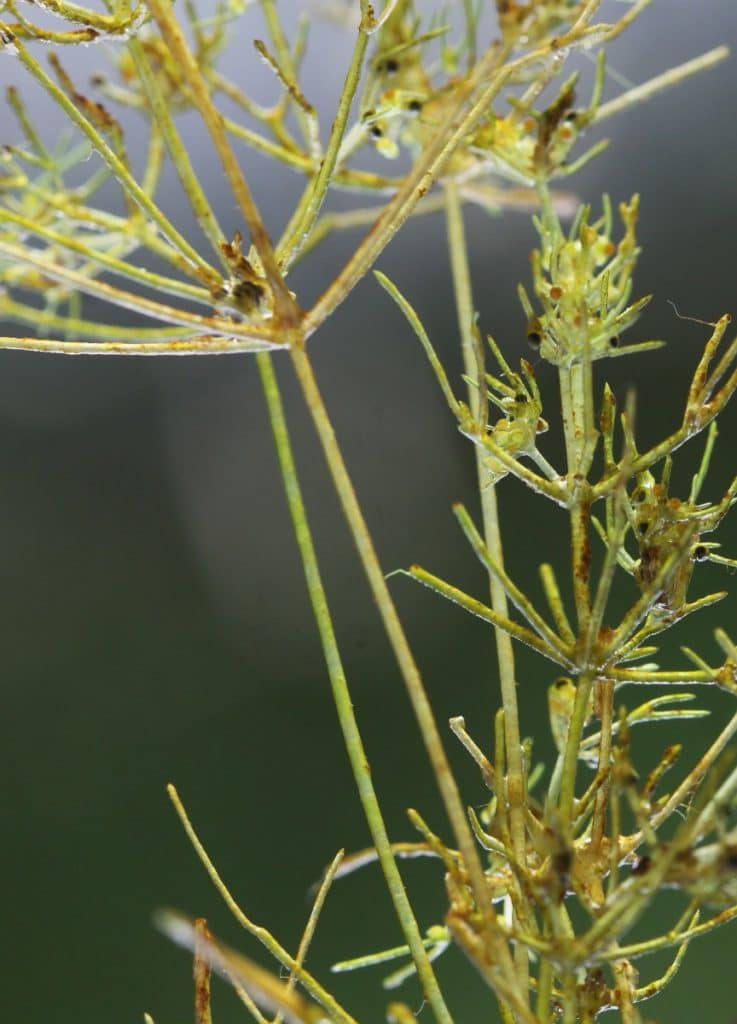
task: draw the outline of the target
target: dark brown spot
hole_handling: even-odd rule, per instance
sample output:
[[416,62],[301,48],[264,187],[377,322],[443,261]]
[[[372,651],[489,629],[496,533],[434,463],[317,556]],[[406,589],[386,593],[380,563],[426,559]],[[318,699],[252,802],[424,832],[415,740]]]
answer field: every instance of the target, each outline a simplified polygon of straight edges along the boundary
[[527,326],[527,339],[530,345],[538,349],[542,340],[543,332],[541,323],[537,317],[532,317]]

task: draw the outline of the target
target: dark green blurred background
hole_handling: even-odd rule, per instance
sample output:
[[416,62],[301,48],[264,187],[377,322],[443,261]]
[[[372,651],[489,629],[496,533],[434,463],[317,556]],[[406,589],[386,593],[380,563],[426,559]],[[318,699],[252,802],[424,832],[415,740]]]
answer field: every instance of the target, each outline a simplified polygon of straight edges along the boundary
[[[135,362],[4,354],[0,358],[0,536],[3,702],[0,750],[3,1018],[25,1024],[122,1024],[150,1011],[159,1024],[191,1020],[190,962],[150,927],[152,909],[169,904],[209,918],[211,926],[259,958],[254,942],[238,935],[190,850],[164,794],[165,782],[175,781],[212,856],[248,912],[293,949],[309,909],[308,890],[338,848],[359,849],[368,842],[337,727],[288,520],[254,365],[247,357]],[[707,321],[734,307],[737,257],[735,60],[606,125],[612,148],[569,185],[593,202],[605,190],[616,200],[642,193],[640,291],[657,297],[630,338],[666,337],[667,351],[605,367],[620,396],[637,384],[642,443],[672,429],[707,329],[677,318],[666,300]],[[457,499],[475,506],[473,456],[450,422],[418,345],[383,292],[368,279],[311,344],[317,370],[386,571],[417,561],[482,596],[483,579],[448,510]],[[403,808],[417,805],[435,828],[448,835],[395,666],[381,632],[285,359],[281,371],[304,484],[361,725],[394,838],[413,838]],[[496,695],[492,639],[483,625],[398,577],[392,584],[441,721],[461,713],[478,741],[488,742]],[[514,288],[526,275],[534,231],[523,213],[492,219],[475,210],[467,217],[480,321],[514,359],[528,354]],[[737,8],[724,0],[661,2],[613,49],[611,64],[634,83],[722,42],[737,43]],[[433,215],[410,224],[379,262],[415,303],[456,381],[460,372],[442,219]],[[331,960],[397,943],[399,934],[375,867],[339,883],[330,897],[310,962],[324,980]],[[649,1013],[655,1020],[729,1023],[733,1014],[735,933],[725,930],[692,950],[680,977]],[[506,482],[501,488],[510,568],[521,582],[536,586],[535,563],[548,558],[565,567],[562,516]],[[334,28],[317,26],[303,88],[324,109],[339,88],[349,40]],[[543,699],[551,668],[523,654],[518,665],[524,726],[550,761]],[[463,1023],[493,1019],[475,974],[458,953],[450,950],[439,969]],[[275,234],[298,182],[248,154],[243,158]],[[333,240],[295,274],[293,286],[306,306],[346,258],[356,235]],[[443,905],[441,871],[429,860],[402,867],[423,926],[438,920]],[[381,969],[336,980],[336,990],[363,1021],[382,1019]],[[644,762],[678,733],[699,751],[730,709],[717,699],[707,724],[645,730],[639,740]],[[240,227],[202,133],[188,116],[184,127],[225,226]],[[735,468],[735,408],[724,417],[716,465],[704,497],[718,498]],[[231,75],[264,77],[249,40],[262,29],[249,14],[227,60]],[[680,636],[713,656],[712,626],[736,627],[734,596]],[[483,786],[449,741],[468,803],[484,801]],[[214,1006],[219,1024],[243,1020],[243,1011],[222,985]],[[106,62],[102,47],[71,63],[79,82]],[[696,583],[700,593],[735,582],[725,571],[707,566]],[[38,99],[49,141],[58,136],[59,116]],[[22,83],[21,69],[10,58],[0,61],[0,81]],[[720,538],[727,554],[737,554],[737,530],[728,524]],[[2,142],[18,142],[16,125],[2,113]],[[418,989],[410,982],[399,996],[418,1009]],[[645,981],[663,964],[642,963]],[[539,367],[543,388],[553,380]]]

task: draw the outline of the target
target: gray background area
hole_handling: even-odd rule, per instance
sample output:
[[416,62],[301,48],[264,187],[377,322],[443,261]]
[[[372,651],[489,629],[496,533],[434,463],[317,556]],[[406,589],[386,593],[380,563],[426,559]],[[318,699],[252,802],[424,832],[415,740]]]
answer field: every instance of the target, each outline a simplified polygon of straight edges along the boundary
[[[153,908],[168,904],[208,917],[213,927],[259,957],[256,946],[239,935],[197,863],[168,805],[163,785],[175,780],[212,855],[249,913],[294,948],[308,909],[308,890],[338,847],[360,848],[368,842],[338,730],[290,529],[254,365],[246,357],[161,361],[75,360],[4,352],[0,357],[0,606],[3,698],[0,722],[0,765],[3,1018],[25,1024],[124,1024],[149,1010],[159,1024],[191,1020],[189,963],[149,925]],[[612,147],[569,186],[594,203],[603,190],[616,200],[642,194],[640,290],[657,296],[631,338],[666,337],[666,353],[613,362],[606,370],[620,396],[634,383],[642,396],[639,425],[645,440],[671,430],[707,329],[677,318],[666,300],[707,321],[734,307],[737,259],[735,59],[605,126]],[[472,454],[449,420],[418,345],[385,295],[368,279],[312,343],[317,372],[387,571],[416,561],[482,596],[483,579],[448,510],[455,499],[475,504]],[[416,805],[440,832],[446,830],[401,684],[369,599],[286,360],[281,371],[298,457],[359,716],[393,836],[412,838],[403,808]],[[441,721],[461,712],[478,740],[488,741],[496,698],[492,640],[483,625],[399,578],[392,585]],[[737,6],[728,0],[660,0],[612,50],[611,65],[634,83],[722,42],[737,44]],[[514,358],[528,354],[515,291],[535,240],[526,214],[493,219],[476,211],[467,217],[480,322]],[[460,372],[442,219],[434,216],[412,222],[379,261],[416,304],[455,380]],[[330,961],[396,943],[399,936],[377,870],[371,868],[338,884],[329,901],[310,964],[325,979]],[[733,1020],[735,933],[726,929],[692,949],[683,974],[649,1013],[656,1021]],[[520,582],[534,587],[536,562],[566,562],[562,517],[507,482],[501,489],[511,566]],[[337,93],[349,40],[329,26],[314,30],[304,87],[322,110]],[[248,154],[243,157],[272,232],[277,233],[299,181]],[[551,669],[523,653],[518,667],[525,732],[541,737],[537,750],[551,761],[542,697]],[[439,970],[465,1023],[491,1019],[479,982],[460,954],[450,950]],[[293,286],[306,306],[342,263],[358,235],[336,238],[295,274]],[[438,920],[444,905],[439,867],[423,860],[403,869],[424,926]],[[182,124],[224,224],[240,228],[204,135],[189,115]],[[382,1019],[381,969],[336,981],[336,989],[363,1021]],[[644,763],[680,732],[698,749],[726,715],[729,705],[714,699],[715,717],[704,725],[647,731],[638,739]],[[271,88],[250,42],[259,17],[248,15],[227,58],[231,73]],[[716,498],[735,469],[736,408],[726,415],[707,497]],[[734,595],[680,637],[712,656],[711,628],[721,622],[736,632]],[[472,768],[452,750],[467,801],[480,804],[485,792]],[[218,1024],[244,1019],[234,997],[219,985],[216,1008]],[[74,68],[80,81],[105,62],[104,50],[91,48]],[[735,581],[709,566],[696,584],[701,593]],[[22,69],[9,58],[0,61],[0,83],[22,82]],[[38,98],[48,140],[57,137],[59,116]],[[729,525],[721,538],[726,553],[737,554],[737,530]],[[2,114],[2,141],[16,141],[16,127]],[[399,995],[416,1009],[419,993],[411,982]],[[657,960],[642,964],[644,981],[663,968]],[[540,381],[551,396],[551,375],[540,366]],[[675,903],[663,902],[663,921],[675,916]]]

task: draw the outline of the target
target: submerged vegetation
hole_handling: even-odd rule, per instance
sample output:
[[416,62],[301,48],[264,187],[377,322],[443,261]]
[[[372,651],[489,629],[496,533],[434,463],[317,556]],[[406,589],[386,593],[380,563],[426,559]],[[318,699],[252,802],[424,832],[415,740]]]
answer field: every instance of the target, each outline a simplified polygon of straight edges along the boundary
[[[690,688],[708,683],[737,696],[737,645],[724,630],[716,630],[717,655],[684,647],[681,665],[656,664],[656,636],[724,597],[724,591],[695,597],[701,561],[736,567],[713,538],[737,497],[737,476],[722,495],[713,495],[708,476],[719,416],[737,389],[737,340],[728,340],[726,315],[714,323],[692,377],[679,426],[647,448],[638,439],[635,396],[618,400],[594,363],[659,347],[661,340],[624,338],[649,300],[634,291],[639,199],[566,213],[556,186],[604,148],[581,146],[587,128],[726,56],[721,47],[603,104],[606,45],[636,23],[647,1],[608,5],[597,0],[432,4],[401,0],[336,2],[328,11],[355,39],[339,103],[328,115],[318,111],[299,85],[309,21],[302,17],[291,39],[275,0],[257,4],[268,36],[254,45],[274,76],[276,102],[263,107],[218,69],[221,52],[252,12],[235,0],[201,11],[192,0],[110,0],[99,10],[59,0],[3,0],[0,48],[16,70],[6,101],[24,142],[4,145],[0,167],[0,311],[30,332],[0,338],[0,347],[54,353],[118,356],[254,353],[267,402],[278,459],[340,724],[373,846],[361,855],[337,856],[322,881],[301,947],[292,955],[236,904],[201,844],[173,786],[169,793],[197,854],[237,920],[272,953],[289,978],[267,972],[210,936],[206,924],[166,911],[157,918],[162,930],[195,952],[195,1011],[198,1024],[210,1021],[210,969],[226,975],[257,1022],[272,1014],[290,1022],[352,1024],[354,1018],[304,964],[326,891],[336,877],[378,858],[407,945],[335,965],[342,971],[403,956],[412,961],[389,978],[394,987],[415,971],[437,1024],[462,1019],[463,1007],[448,1007],[434,965],[451,942],[460,947],[486,983],[505,1024],[590,1022],[615,1009],[626,1024],[642,1020],[638,1004],[656,995],[675,975],[692,940],[737,917],[737,772],[726,751],[737,729],[737,711],[687,771],[677,771],[682,746],[669,744],[646,774],[631,750],[634,725],[699,717]],[[474,447],[482,523],[460,505],[453,509],[473,554],[489,574],[486,601],[413,564],[406,574],[490,624],[496,639],[500,700],[490,747],[471,737],[459,715],[449,729],[476,765],[489,794],[483,809],[468,809],[446,760],[446,727],[436,721],[318,386],[310,355],[312,337],[366,275],[407,218],[430,209],[444,212],[465,380],[451,380],[433,346],[433,329],[385,274],[375,276],[399,308],[395,328],[416,334],[459,432]],[[315,553],[274,366],[276,358],[290,363],[302,390],[365,575],[392,645],[451,827],[446,836],[412,810],[415,843],[391,841],[373,784]],[[514,361],[477,321],[464,230],[464,207],[497,210],[530,204],[538,237],[529,282],[518,289],[529,344],[557,373],[557,395],[542,396],[531,361]],[[559,580],[544,553],[536,593],[514,583],[514,543],[503,543],[496,503],[521,485],[564,511],[570,524],[569,577]],[[242,143],[293,169],[306,184],[281,236],[273,240],[235,152]],[[298,260],[320,259],[319,248],[334,231],[367,226],[348,261],[307,310],[288,284]],[[177,121],[187,110],[198,113],[238,209],[238,224],[220,225]],[[448,900],[445,917],[423,935],[402,882],[398,860],[419,853],[438,858]],[[43,89],[77,132],[60,148],[35,127],[23,94],[27,78]],[[546,702],[557,758],[547,769],[536,764],[518,703],[523,687],[526,701]],[[169,161],[202,233],[194,243],[167,217],[156,194]],[[682,905],[670,928],[633,942],[630,931],[646,928],[654,899],[665,888],[679,892]],[[546,691],[516,675],[515,648],[520,642],[554,664],[557,677]],[[75,72],[75,47],[110,41],[111,73],[82,84]],[[687,493],[670,482],[682,448],[700,434],[703,454]],[[566,62],[582,50],[598,52],[593,90],[583,98]],[[143,164],[126,146],[122,114],[127,108],[146,120],[148,132]],[[565,459],[555,465],[546,412],[557,404]],[[323,207],[333,188],[359,197],[353,209],[337,213]],[[122,211],[114,215],[96,197],[112,179],[121,188]],[[626,575],[634,580],[631,606],[616,613],[611,595]],[[402,1024],[416,1019],[408,1004],[391,1002],[387,1018]],[[660,977],[648,970],[647,955],[666,950],[672,957]],[[151,326],[120,327],[119,309],[145,316]],[[108,320],[90,319],[88,299],[108,304]],[[47,68],[38,43],[52,44]],[[644,380],[637,401],[649,400]]]

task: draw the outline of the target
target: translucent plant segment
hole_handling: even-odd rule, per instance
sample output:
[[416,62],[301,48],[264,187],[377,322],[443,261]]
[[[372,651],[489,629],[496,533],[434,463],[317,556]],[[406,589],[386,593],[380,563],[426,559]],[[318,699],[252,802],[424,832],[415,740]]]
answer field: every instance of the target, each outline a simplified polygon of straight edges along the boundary
[[[1,347],[52,353],[115,355],[254,354],[336,711],[371,840],[366,849],[334,859],[323,878],[295,954],[241,909],[211,861],[174,787],[168,790],[183,827],[218,893],[251,939],[260,941],[280,966],[271,972],[210,935],[205,922],[162,911],[156,922],[169,937],[194,951],[196,1024],[210,1024],[210,970],[227,978],[254,1019],[352,1024],[356,1019],[305,963],[328,890],[347,873],[378,860],[400,928],[381,951],[346,948],[340,972],[393,962],[384,987],[395,990],[417,978],[429,1010],[440,1024],[462,1018],[441,987],[443,953],[460,946],[507,1024],[583,1024],[615,1009],[625,1024],[641,1021],[638,1004],[655,996],[676,975],[691,940],[737,917],[735,866],[737,774],[726,752],[737,728],[737,713],[684,770],[680,744],[665,744],[653,768],[642,767],[630,742],[633,728],[704,717],[691,688],[711,684],[731,699],[737,692],[737,648],[724,630],[716,630],[717,662],[686,646],[681,667],[661,668],[652,639],[725,595],[697,595],[702,561],[735,567],[713,538],[737,498],[737,480],[705,502],[718,419],[737,388],[737,340],[727,339],[728,316],[714,323],[687,390],[680,424],[647,448],[638,441],[634,396],[618,397],[606,380],[607,360],[659,349],[666,341],[635,334],[649,296],[634,298],[639,197],[593,210],[555,189],[606,147],[585,144],[586,129],[725,57],[722,46],[604,103],[607,44],[631,28],[649,3],[584,0],[444,4],[337,2],[326,6],[351,43],[334,108],[320,111],[301,75],[320,17],[291,22],[276,0],[198,8],[192,0],[112,0],[99,10],[61,0],[3,0],[0,47],[17,77],[6,93],[14,131],[0,155],[0,310],[29,333],[0,338]],[[439,211],[446,216],[452,287],[464,364],[463,380],[444,366],[411,298],[379,271],[377,277],[422,345],[447,407],[476,458],[482,524],[460,503],[452,507],[459,526],[488,577],[490,597],[476,597],[416,565],[406,574],[486,622],[495,633],[500,696],[491,743],[474,739],[460,714],[440,726],[403,628],[316,379],[309,351],[322,325],[366,276],[408,218]],[[418,725],[447,819],[439,824],[410,809],[411,839],[390,838],[365,749],[312,539],[273,359],[278,356],[296,376]],[[534,351],[530,359],[513,358],[508,339],[491,335],[474,310],[463,210],[532,206],[537,237],[529,281],[519,287],[521,329]],[[571,550],[565,579],[553,570],[554,551],[543,555],[538,589],[516,583],[515,548],[501,529],[497,506],[521,484],[547,503],[540,515],[567,516]],[[244,145],[292,170],[302,185],[279,234],[268,222],[239,156]],[[308,303],[289,278],[298,259],[325,263],[315,251],[334,231],[362,228],[346,262]],[[222,69],[224,51],[250,33],[255,56],[272,75],[272,101],[257,101]],[[446,912],[429,926],[408,898],[404,875],[418,856],[435,859]],[[232,201],[227,224],[203,184],[199,153],[182,132],[183,118],[198,119]],[[474,761],[488,796],[479,807],[461,793],[446,753],[448,731]],[[61,142],[36,128],[24,95],[29,82],[41,87],[71,130]],[[161,182],[170,165],[200,232],[195,240],[166,214]],[[525,708],[535,701],[548,711],[553,764],[542,764],[525,733]],[[703,455],[689,491],[672,484],[684,445],[704,433]],[[650,925],[653,902],[663,890],[676,890],[682,906],[666,932]],[[81,82],[74,48],[95,41],[108,68]],[[515,656],[520,643],[543,657],[541,679],[518,677]],[[586,96],[566,60],[591,50],[597,63]],[[671,949],[669,966],[642,979],[635,961]],[[142,154],[130,151],[125,124],[141,118],[148,129]],[[388,1004],[387,1019],[410,1024],[421,1001]],[[106,210],[103,185],[120,189],[119,213]],[[555,387],[537,382],[540,361],[554,367]],[[145,318],[145,327],[120,326],[121,309]],[[348,194],[339,212],[326,204],[333,191]],[[651,401],[645,379],[636,401]]]

